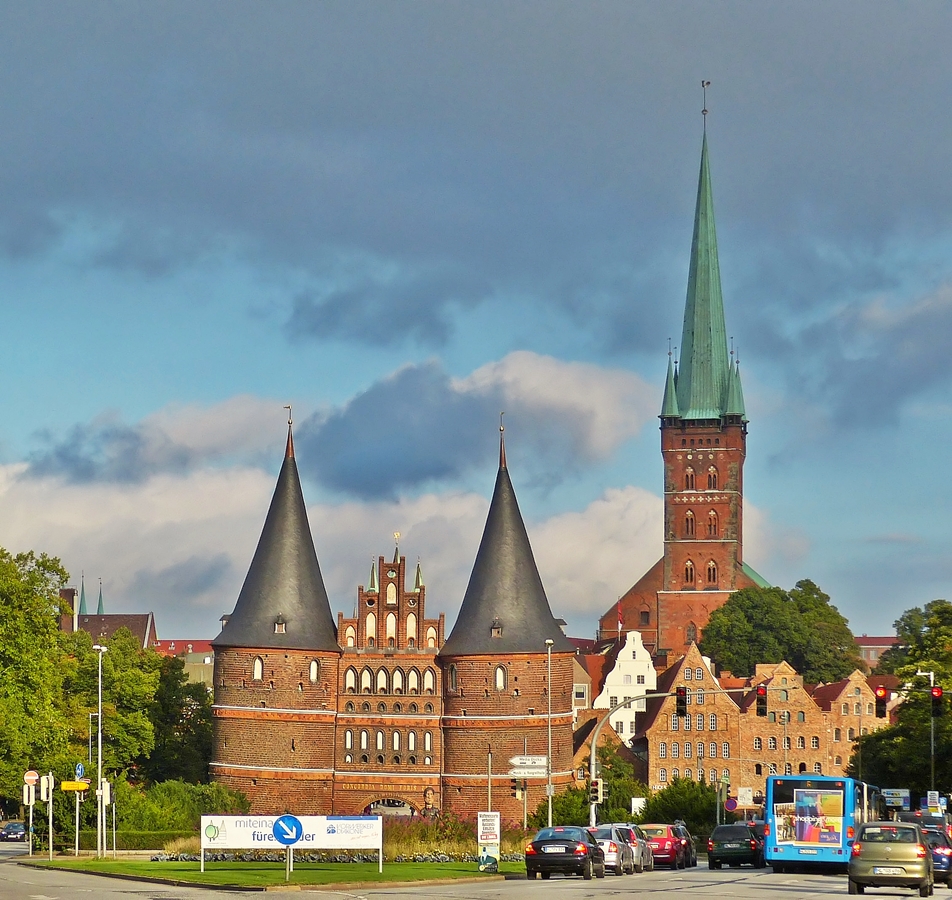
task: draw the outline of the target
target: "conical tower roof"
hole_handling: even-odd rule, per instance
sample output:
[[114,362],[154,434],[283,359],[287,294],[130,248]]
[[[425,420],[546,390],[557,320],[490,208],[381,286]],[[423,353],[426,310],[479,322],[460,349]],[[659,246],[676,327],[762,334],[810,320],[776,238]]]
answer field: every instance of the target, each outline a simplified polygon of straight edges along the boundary
[[233,613],[213,643],[214,647],[238,647],[300,649],[319,651],[340,651],[336,631],[311,534],[294,454],[291,432],[289,425],[287,451],[260,539]]
[[97,609],[97,615],[99,616],[104,615],[104,606],[101,580],[100,579],[99,594]]
[[660,414],[662,418],[675,418],[680,416],[678,404],[676,382],[672,360],[670,351],[669,353],[668,366],[663,398],[662,409]]
[[83,575],[81,583],[81,588],[78,615],[83,616],[87,616],[87,609],[85,593],[84,577]]
[[720,277],[706,131],[703,140],[687,294],[682,335],[680,365],[677,383],[677,399],[682,420],[718,419],[724,414],[730,373]]
[[732,367],[728,393],[725,409],[725,414],[729,416],[740,416],[742,421],[746,421],[746,416],[744,400],[740,374],[739,361],[738,359]]
[[504,444],[501,437],[499,468],[486,524],[464,599],[452,632],[440,652],[442,657],[484,654],[515,653],[546,653],[546,639],[552,639],[554,651],[570,651],[574,649],[553,617],[534,558],[506,465]]

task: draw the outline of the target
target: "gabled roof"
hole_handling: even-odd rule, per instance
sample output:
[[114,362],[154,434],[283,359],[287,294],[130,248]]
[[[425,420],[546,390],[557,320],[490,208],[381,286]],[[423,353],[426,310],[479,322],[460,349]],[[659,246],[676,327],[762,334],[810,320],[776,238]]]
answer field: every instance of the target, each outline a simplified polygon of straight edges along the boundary
[[147,649],[155,638],[155,626],[152,612],[143,614],[112,614],[82,615],[78,616],[78,629],[87,632],[92,636],[94,643],[100,641],[108,641],[121,628],[125,627],[131,631],[142,649]]
[[677,404],[682,420],[717,419],[724,415],[728,394],[730,371],[722,297],[706,132],[703,140],[693,236],[677,384]]
[[500,462],[487,520],[467,589],[456,622],[440,653],[441,657],[503,653],[546,653],[546,639],[553,641],[553,652],[573,652],[574,648],[553,617],[534,558],[506,465],[504,442],[500,439]]
[[294,454],[290,425],[286,453],[260,539],[233,613],[212,643],[214,648],[233,647],[297,649],[340,652],[336,631],[311,534]]

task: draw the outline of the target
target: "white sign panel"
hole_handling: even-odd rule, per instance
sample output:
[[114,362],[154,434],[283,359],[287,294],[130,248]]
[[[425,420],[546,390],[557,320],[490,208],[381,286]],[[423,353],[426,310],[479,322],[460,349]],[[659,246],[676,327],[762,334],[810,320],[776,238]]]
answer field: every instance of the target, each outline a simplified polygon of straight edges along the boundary
[[479,844],[500,844],[501,828],[500,812],[479,812],[477,815],[477,839]]
[[753,789],[750,787],[738,787],[737,798],[738,804],[743,807],[748,807],[753,806]]
[[543,755],[523,755],[511,757],[509,761],[512,766],[519,767],[540,767],[545,768],[547,764],[547,756]]
[[201,816],[201,850],[250,849],[270,849],[279,850],[285,847],[296,849],[366,849],[379,850],[382,845],[382,818],[378,816],[282,816]]

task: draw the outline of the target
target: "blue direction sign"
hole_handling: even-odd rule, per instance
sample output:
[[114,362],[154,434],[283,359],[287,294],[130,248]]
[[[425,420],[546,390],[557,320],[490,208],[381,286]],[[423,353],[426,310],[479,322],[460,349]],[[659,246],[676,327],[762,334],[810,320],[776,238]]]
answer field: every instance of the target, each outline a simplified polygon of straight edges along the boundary
[[75,778],[77,781],[83,778],[85,771],[84,765],[80,762],[77,762],[75,766]]
[[280,843],[286,846],[290,846],[299,841],[303,833],[303,826],[299,819],[292,815],[287,814],[281,816],[275,820],[272,833],[275,839]]

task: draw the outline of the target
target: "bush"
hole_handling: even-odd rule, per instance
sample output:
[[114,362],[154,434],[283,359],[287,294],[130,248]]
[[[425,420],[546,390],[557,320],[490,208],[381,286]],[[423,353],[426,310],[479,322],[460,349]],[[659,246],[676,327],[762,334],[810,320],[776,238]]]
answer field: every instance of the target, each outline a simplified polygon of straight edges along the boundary
[[[188,839],[197,839],[194,832],[172,831],[117,831],[116,836],[117,849],[123,851],[154,851],[164,848],[167,844]],[[80,830],[80,850],[96,851],[97,835],[95,830]],[[107,844],[110,852],[112,849],[113,835],[110,827],[107,834]]]

